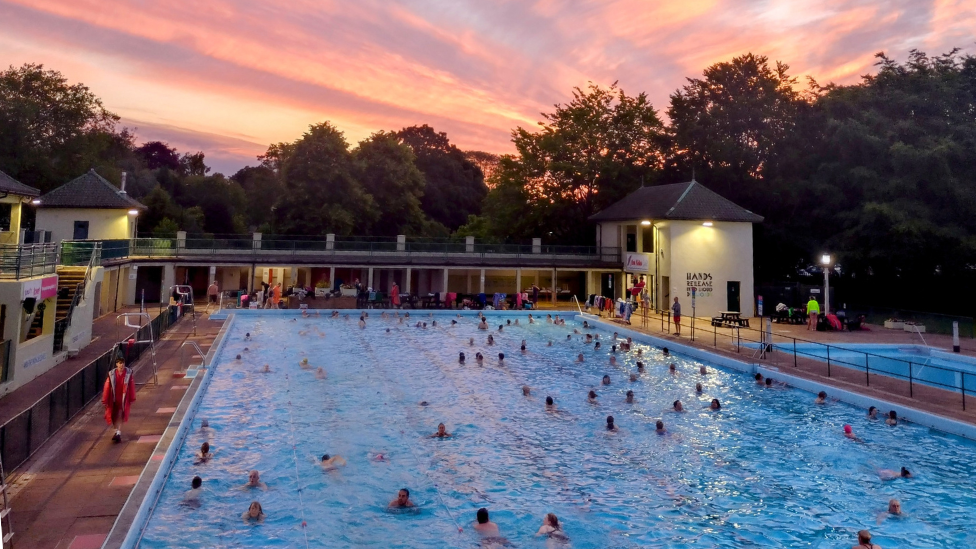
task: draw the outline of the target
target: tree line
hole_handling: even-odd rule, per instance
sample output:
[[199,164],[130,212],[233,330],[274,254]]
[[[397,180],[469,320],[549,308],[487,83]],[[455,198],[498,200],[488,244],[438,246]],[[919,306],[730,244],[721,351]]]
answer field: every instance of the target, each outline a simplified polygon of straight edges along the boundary
[[[140,220],[141,233],[244,233],[252,230],[289,235],[341,235],[458,237],[472,235],[487,241],[524,241],[537,236],[556,244],[594,244],[595,231],[586,218],[642,186],[695,180],[767,219],[755,228],[756,281],[802,280],[823,251],[837,258],[839,281],[852,301],[968,314],[976,302],[966,291],[976,276],[976,58],[954,51],[933,57],[914,50],[903,63],[878,53],[876,70],[850,85],[820,84],[811,78],[802,86],[785,65],[751,53],[712,65],[672,93],[662,114],[642,92],[631,96],[617,85],[574,88],[570,100],[542,114],[537,127],[512,130],[513,153],[504,155],[458,149],[445,135],[426,125],[377,132],[354,145],[330,122],[315,124],[293,142],[272,144],[256,163],[230,176],[211,174],[203,152],[181,153],[161,142],[135,143],[134,137],[89,89],[39,65],[12,67],[0,74],[0,170],[45,192],[92,168],[117,184],[122,170],[128,173],[128,191],[150,208]],[[937,287],[954,298],[932,302]]]

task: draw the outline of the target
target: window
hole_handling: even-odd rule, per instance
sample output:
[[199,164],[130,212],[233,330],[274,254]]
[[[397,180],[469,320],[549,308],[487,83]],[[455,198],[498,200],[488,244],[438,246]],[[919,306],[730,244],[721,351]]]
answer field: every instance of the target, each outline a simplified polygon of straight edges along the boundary
[[0,204],[0,231],[11,231],[12,204],[3,203],[5,204]]
[[89,229],[89,221],[74,221],[74,229],[73,240],[84,240],[88,239]]

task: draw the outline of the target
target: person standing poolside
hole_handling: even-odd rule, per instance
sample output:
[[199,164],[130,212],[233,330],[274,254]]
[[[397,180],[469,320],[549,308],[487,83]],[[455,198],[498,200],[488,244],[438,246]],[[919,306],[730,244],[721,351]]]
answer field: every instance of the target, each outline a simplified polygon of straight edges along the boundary
[[858,544],[852,547],[851,549],[882,549],[881,546],[871,543],[871,533],[867,530],[862,530],[857,533],[858,539]]
[[414,503],[409,499],[409,490],[406,488],[401,488],[398,492],[397,498],[391,501],[388,506],[390,508],[407,508],[414,507]]
[[673,313],[673,318],[675,325],[675,331],[674,335],[680,336],[680,328],[681,306],[679,302],[679,298],[675,296],[674,302],[671,308]]
[[819,304],[816,299],[811,296],[811,297],[807,304],[808,321],[807,330],[813,329],[815,330],[817,326],[817,319],[820,312]]
[[116,359],[116,369],[109,373],[104,386],[102,399],[105,410],[105,419],[108,424],[114,426],[116,430],[111,440],[117,443],[121,442],[121,427],[123,423],[128,421],[131,404],[136,400],[136,394],[133,371],[125,365],[125,360],[120,357]]
[[282,288],[280,282],[275,285],[272,293],[273,297],[273,307],[271,308],[277,309],[281,308],[280,307],[281,298],[282,294]]
[[218,305],[219,288],[217,284],[216,280],[213,280],[209,286],[207,290],[208,298],[208,303],[206,311],[209,311],[211,305]]
[[532,298],[533,308],[536,309],[538,308],[539,288],[536,284],[531,285],[532,294]]
[[401,304],[400,299],[400,292],[398,284],[394,280],[391,290],[390,294],[391,298],[391,305],[395,308],[399,309]]

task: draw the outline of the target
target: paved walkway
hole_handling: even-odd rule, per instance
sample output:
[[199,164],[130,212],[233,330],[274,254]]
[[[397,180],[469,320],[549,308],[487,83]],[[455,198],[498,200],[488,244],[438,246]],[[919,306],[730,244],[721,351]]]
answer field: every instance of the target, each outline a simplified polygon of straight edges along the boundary
[[131,409],[130,420],[123,428],[123,442],[117,445],[111,441],[112,429],[105,423],[100,399],[90,404],[11,477],[13,545],[16,549],[93,549],[101,547],[131,491],[191,381],[172,376],[180,367],[179,347],[185,340],[195,341],[207,353],[222,325],[222,321],[198,320],[197,335],[193,335],[191,320],[184,318],[164,335],[158,345],[159,387],[146,383],[152,378],[148,352],[136,365],[136,383],[141,385]]
[[[665,321],[663,330],[659,316],[649,316],[645,325],[640,316],[633,316],[631,328],[657,337],[682,343],[743,361],[776,367],[784,372],[832,386],[976,425],[976,396],[967,390],[966,411],[962,406],[961,392],[952,392],[892,377],[872,373],[868,377],[864,371],[832,363],[829,369],[825,361],[801,357],[794,359],[794,353],[773,352],[762,358],[757,357],[757,347],[737,345],[731,329],[713,329],[708,318],[696,319],[695,342],[689,336],[689,319],[683,318],[681,337],[673,335],[674,327]],[[871,331],[853,332],[825,332],[807,331],[804,326],[773,325],[774,343],[778,345],[787,342],[782,338],[795,337],[821,343],[837,344],[842,347],[844,343],[920,343],[918,335],[871,326]],[[951,349],[951,336],[938,336],[931,333],[926,339],[931,346],[946,345]],[[742,344],[758,340],[759,332],[742,330]],[[976,341],[965,340],[965,354],[976,354]],[[757,327],[761,324],[758,318],[750,320],[750,326]]]

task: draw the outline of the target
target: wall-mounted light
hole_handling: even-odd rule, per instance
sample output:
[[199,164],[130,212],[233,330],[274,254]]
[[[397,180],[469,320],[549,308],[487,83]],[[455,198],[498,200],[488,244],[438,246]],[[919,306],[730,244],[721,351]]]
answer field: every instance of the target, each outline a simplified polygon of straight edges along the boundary
[[714,222],[708,221],[705,222],[704,221],[702,225],[706,227],[712,227]]
[[138,215],[139,211],[134,209],[133,210],[129,210],[128,213],[129,215],[134,216]]
[[38,199],[33,199],[31,202],[31,204],[36,205],[40,205],[41,203],[42,202]]
[[829,265],[831,262],[831,256],[828,254],[823,254],[821,258],[821,263],[825,265]]
[[649,220],[643,220],[642,222],[641,220],[641,225],[645,226],[649,226],[651,225],[651,221]]

